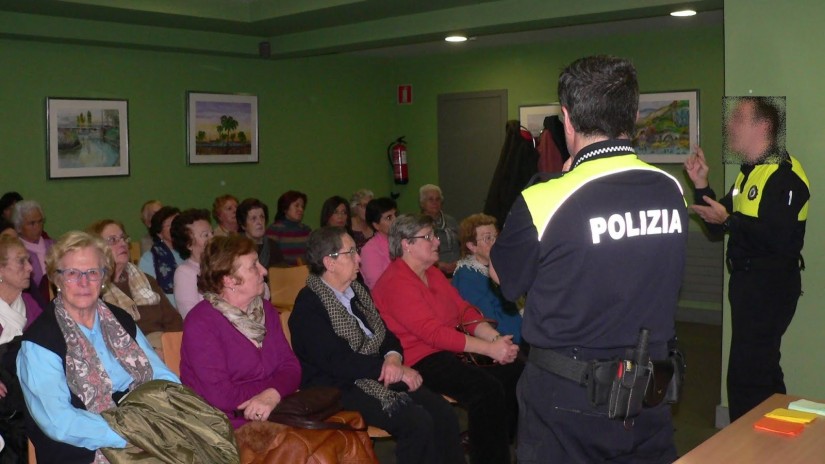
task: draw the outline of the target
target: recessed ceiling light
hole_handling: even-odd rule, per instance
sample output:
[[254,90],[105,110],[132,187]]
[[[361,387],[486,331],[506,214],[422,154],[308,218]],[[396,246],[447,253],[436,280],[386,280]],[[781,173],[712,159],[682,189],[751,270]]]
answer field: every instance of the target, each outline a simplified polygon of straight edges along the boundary
[[467,41],[468,40],[466,36],[457,35],[453,35],[445,38],[446,41],[455,43]]
[[670,13],[671,16],[680,17],[686,17],[693,16],[697,14],[695,10],[691,10],[687,9],[688,10],[683,10],[675,11]]

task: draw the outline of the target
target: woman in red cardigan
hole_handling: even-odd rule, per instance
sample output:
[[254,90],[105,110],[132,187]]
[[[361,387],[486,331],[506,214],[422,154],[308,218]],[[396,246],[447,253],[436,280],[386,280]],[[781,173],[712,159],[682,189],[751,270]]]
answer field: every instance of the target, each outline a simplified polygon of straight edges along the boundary
[[[509,335],[503,336],[491,325],[485,322],[468,325],[469,336],[455,329],[460,322],[468,322],[482,318],[481,313],[462,298],[437,267],[439,242],[433,230],[432,218],[424,215],[401,215],[392,225],[389,236],[390,254],[393,261],[373,288],[373,298],[387,326],[400,339],[404,352],[404,363],[419,371],[428,389],[454,398],[467,409],[469,422],[470,456],[473,463],[511,463],[509,444],[514,436],[517,413],[515,387],[524,365],[515,359],[519,350]],[[493,358],[497,364],[490,367],[478,367],[463,363],[455,354],[460,352],[478,353]]]

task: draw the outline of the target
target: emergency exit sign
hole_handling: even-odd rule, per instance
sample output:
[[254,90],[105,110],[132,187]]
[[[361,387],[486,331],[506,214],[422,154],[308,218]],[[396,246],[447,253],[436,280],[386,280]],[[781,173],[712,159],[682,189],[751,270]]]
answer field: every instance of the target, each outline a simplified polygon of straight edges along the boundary
[[397,92],[397,104],[412,104],[413,97],[412,96],[412,85],[399,85]]

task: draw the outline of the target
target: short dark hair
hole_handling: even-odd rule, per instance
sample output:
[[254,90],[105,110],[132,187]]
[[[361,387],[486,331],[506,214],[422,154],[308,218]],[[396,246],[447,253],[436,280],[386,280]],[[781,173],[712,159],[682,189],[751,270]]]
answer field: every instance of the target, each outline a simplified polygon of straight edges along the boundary
[[285,218],[286,212],[291,204],[301,198],[304,202],[304,207],[306,207],[308,202],[308,198],[306,194],[295,190],[289,190],[280,196],[277,202],[277,213],[275,217],[276,220],[280,220]]
[[393,210],[397,210],[397,205],[395,201],[386,197],[381,197],[369,201],[366,207],[365,214],[365,219],[368,225],[374,230],[373,223],[379,223],[383,215],[389,211]]
[[769,126],[769,135],[771,144],[775,145],[777,142],[782,123],[780,113],[777,107],[773,102],[771,97],[757,96],[746,96],[740,98],[740,103],[749,102],[753,104],[753,113],[756,120],[768,122]]
[[242,233],[245,232],[244,226],[248,215],[251,210],[258,208],[262,209],[264,213],[264,220],[265,224],[269,222],[268,206],[256,198],[245,198],[238,206],[236,210],[236,218],[238,225],[238,231]]
[[319,276],[323,274],[326,270],[323,262],[323,258],[338,251],[343,244],[342,237],[348,233],[344,228],[327,226],[313,230],[308,239],[305,257],[311,273]]
[[346,229],[351,229],[351,217],[349,203],[346,199],[340,196],[333,196],[324,201],[321,208],[320,219],[320,227],[325,227],[327,223],[334,213],[338,206],[342,204],[346,206],[346,212],[347,216],[346,225]]
[[558,95],[561,105],[567,109],[571,123],[576,130],[586,136],[598,135],[610,138],[630,137],[634,132],[639,102],[639,88],[635,69],[630,61],[612,56],[601,55],[582,58],[567,66],[558,77]]
[[180,209],[176,207],[170,206],[165,206],[160,209],[152,216],[151,220],[151,224],[149,230],[151,236],[156,237],[162,230],[164,221],[169,218],[180,213]]
[[18,202],[23,200],[23,198],[18,192],[14,191],[9,191],[11,192],[7,192],[0,197],[0,213],[1,213],[11,206]]
[[180,213],[173,221],[171,225],[171,235],[173,248],[178,252],[182,259],[188,259],[191,255],[191,251],[189,247],[193,242],[193,238],[190,230],[188,226],[199,220],[205,221],[211,225],[209,211],[205,209],[187,209]]
[[228,236],[218,236],[209,241],[204,250],[200,265],[200,273],[197,280],[198,290],[202,293],[211,292],[219,295],[223,289],[223,276],[232,275],[237,271],[237,258],[257,251],[254,241],[242,234]]

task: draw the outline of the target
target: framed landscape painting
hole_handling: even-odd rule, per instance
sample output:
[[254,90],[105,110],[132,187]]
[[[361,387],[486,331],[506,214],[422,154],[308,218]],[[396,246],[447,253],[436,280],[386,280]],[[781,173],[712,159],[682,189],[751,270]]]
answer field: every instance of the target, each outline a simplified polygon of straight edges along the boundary
[[692,148],[699,145],[699,121],[698,90],[688,91],[640,94],[639,109],[639,114],[633,139],[633,144],[639,157],[645,161],[653,163],[682,163],[690,155]]
[[259,159],[258,142],[258,119],[257,96],[251,95],[187,92],[188,159],[188,164],[240,163],[257,163]]
[[49,179],[118,176],[128,176],[130,171],[128,124],[128,100],[87,99],[47,98],[46,105],[47,131],[47,173]]

